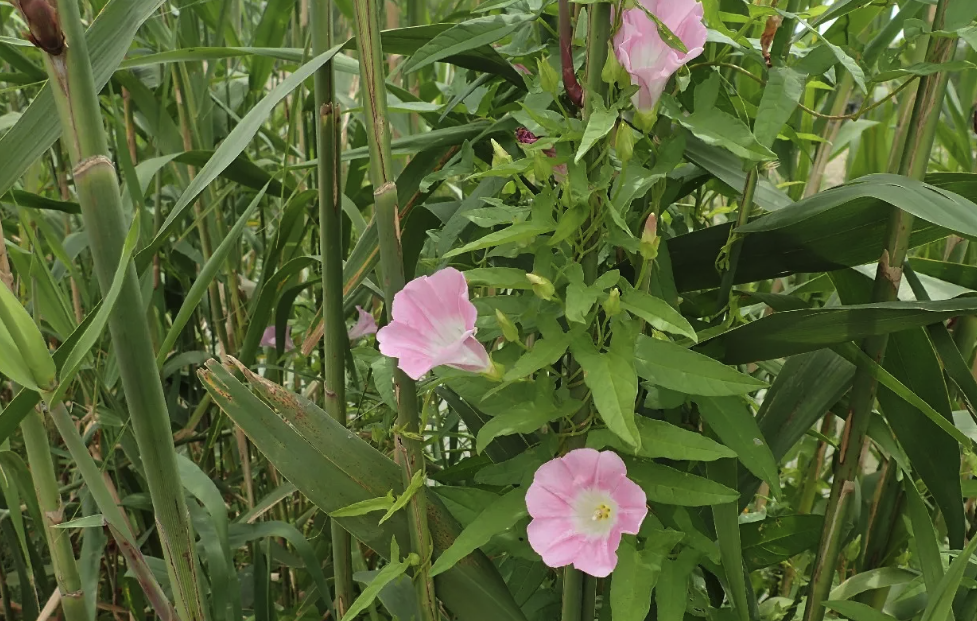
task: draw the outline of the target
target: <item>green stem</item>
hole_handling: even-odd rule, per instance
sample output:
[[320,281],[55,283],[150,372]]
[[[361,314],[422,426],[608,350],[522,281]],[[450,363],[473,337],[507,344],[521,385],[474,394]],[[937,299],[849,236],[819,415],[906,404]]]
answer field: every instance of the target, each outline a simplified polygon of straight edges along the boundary
[[[607,85],[603,80],[601,74],[608,55],[608,44],[612,23],[611,17],[612,7],[610,3],[597,3],[591,5],[588,39],[586,78],[585,79],[585,118],[589,118],[594,108],[593,102],[595,97],[599,97],[606,106],[604,99],[607,91]],[[592,152],[599,152],[596,148]]]
[[[317,135],[320,249],[322,260],[324,338],[323,342],[324,408],[331,416],[345,426],[347,422],[345,380],[345,352],[347,344],[343,302],[343,248],[341,206],[339,195],[341,176],[340,167],[339,106],[335,102],[334,66],[330,61],[315,74],[315,101],[318,114]],[[334,519],[331,523],[332,550],[334,570],[336,616],[343,617],[353,600],[351,537]],[[331,47],[332,35],[332,3],[325,0],[313,0],[310,6],[313,55],[318,56]]]
[[717,299],[717,304],[719,311],[728,305],[730,293],[733,285],[744,240],[735,233],[736,228],[743,226],[747,223],[751,214],[754,202],[754,198],[759,178],[758,168],[754,166],[748,171],[736,223],[732,233],[733,238],[728,251],[728,268],[723,275]]
[[[380,45],[380,32],[377,7],[372,0],[355,0],[355,30],[360,63],[362,89],[368,130],[368,140],[371,157],[371,177],[374,189],[375,209],[386,310],[389,316],[395,296],[405,285],[397,191],[393,178],[383,61]],[[398,411],[395,451],[396,461],[401,466],[403,483],[406,490],[415,473],[426,468],[422,444],[418,439],[420,431],[416,384],[402,371],[394,365],[393,375]],[[430,576],[430,561],[432,557],[432,546],[427,520],[425,494],[413,494],[407,509],[412,551],[420,557],[421,563],[416,572],[414,580],[423,621],[435,621],[439,619],[433,581]]]
[[87,610],[82,585],[70,538],[71,530],[55,528],[63,522],[63,505],[59,491],[50,447],[41,416],[35,412],[30,412],[21,424],[32,479],[44,521],[44,528],[50,549],[52,566],[62,599],[61,605],[67,621],[87,621]]
[[[804,621],[822,621],[825,611],[822,603],[828,597],[840,549],[842,527],[848,507],[847,497],[854,488],[854,480],[860,469],[862,450],[875,398],[877,382],[863,366],[858,368],[853,382],[848,415],[839,452],[839,460],[825,514],[825,524],[811,582]],[[909,126],[917,129],[910,136],[902,154],[899,174],[922,180],[932,150],[948,79],[946,71],[921,78]],[[913,224],[913,216],[894,207],[889,222],[886,248],[879,263],[873,289],[872,302],[886,302],[896,299]],[[933,37],[930,42],[926,61],[938,64],[948,61],[955,48],[956,38]],[[883,360],[887,343],[887,335],[866,338],[862,345],[864,353],[880,364]],[[940,0],[933,21],[933,31],[942,29],[949,0]]]
[[[197,560],[194,539],[177,464],[168,409],[157,369],[149,328],[145,321],[132,321],[132,310],[144,308],[135,266],[129,266],[119,298],[109,320],[109,328],[136,439],[154,507],[156,522],[179,615],[183,621],[204,621],[204,605],[197,574]],[[57,7],[68,46],[60,56],[45,55],[45,62],[63,129],[65,141],[73,167],[73,176],[102,294],[109,290],[121,256],[126,230],[115,169],[110,158],[78,3],[73,0],[58,0]]]

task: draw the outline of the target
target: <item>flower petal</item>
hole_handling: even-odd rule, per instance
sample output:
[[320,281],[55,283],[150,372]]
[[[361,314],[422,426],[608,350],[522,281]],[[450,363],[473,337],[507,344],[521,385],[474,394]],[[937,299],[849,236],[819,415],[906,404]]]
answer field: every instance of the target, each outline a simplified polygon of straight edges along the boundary
[[374,316],[359,306],[355,306],[358,313],[358,319],[355,325],[349,330],[348,337],[351,341],[377,332],[377,325]]
[[621,534],[616,532],[606,539],[596,539],[587,541],[576,557],[573,564],[576,569],[595,577],[607,577],[614,569],[618,561],[616,552],[621,540]]
[[583,536],[577,533],[569,520],[561,519],[544,518],[532,520],[526,529],[530,545],[542,558],[545,564],[550,567],[561,567],[575,562],[587,542]]
[[618,521],[615,528],[622,532],[633,534],[637,534],[643,521],[647,515],[648,510],[646,494],[637,484],[625,477],[618,484],[611,496],[618,505]]

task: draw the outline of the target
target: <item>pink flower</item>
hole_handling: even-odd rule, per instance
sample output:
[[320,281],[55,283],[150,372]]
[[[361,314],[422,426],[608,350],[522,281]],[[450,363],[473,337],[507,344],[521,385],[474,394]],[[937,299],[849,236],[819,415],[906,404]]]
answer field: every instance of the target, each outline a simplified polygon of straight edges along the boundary
[[[263,347],[277,348],[276,330],[276,326],[269,326],[264,332],[259,345]],[[285,331],[285,352],[294,350],[294,345],[291,339],[290,330],[290,326],[286,326]]]
[[614,50],[619,61],[631,76],[632,84],[640,86],[640,91],[635,95],[634,104],[640,110],[645,111],[654,109],[670,77],[682,66],[702,53],[707,36],[707,30],[703,23],[703,6],[695,0],[639,0],[650,13],[658,17],[683,43],[689,51],[684,54],[670,47],[660,37],[657,26],[640,8],[626,10],[622,16],[622,24],[613,39]]
[[575,568],[596,577],[607,577],[617,565],[617,550],[623,533],[637,534],[647,513],[646,494],[637,484],[627,478],[625,464],[615,452],[590,449],[577,449],[544,464],[538,469],[526,496],[527,509],[533,518],[527,529],[530,544],[549,567],[561,567],[572,563]]
[[352,341],[365,336],[377,333],[377,325],[373,315],[369,313],[359,306],[355,306],[358,312],[358,320],[354,326],[348,331],[348,338]]
[[436,366],[444,365],[461,370],[476,372],[488,372],[493,366],[485,348],[474,336],[477,310],[469,300],[467,283],[463,274],[454,268],[445,268],[429,276],[416,278],[395,295],[392,308],[392,321],[377,333],[379,348],[384,355],[398,359],[398,367],[415,381]]

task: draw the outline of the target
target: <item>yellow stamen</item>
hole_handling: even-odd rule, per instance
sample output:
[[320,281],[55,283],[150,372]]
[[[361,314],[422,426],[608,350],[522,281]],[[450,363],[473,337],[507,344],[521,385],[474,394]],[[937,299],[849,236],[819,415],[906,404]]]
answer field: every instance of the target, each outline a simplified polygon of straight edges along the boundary
[[611,509],[608,505],[604,504],[600,504],[596,509],[592,517],[592,521],[598,521],[608,519],[610,519]]

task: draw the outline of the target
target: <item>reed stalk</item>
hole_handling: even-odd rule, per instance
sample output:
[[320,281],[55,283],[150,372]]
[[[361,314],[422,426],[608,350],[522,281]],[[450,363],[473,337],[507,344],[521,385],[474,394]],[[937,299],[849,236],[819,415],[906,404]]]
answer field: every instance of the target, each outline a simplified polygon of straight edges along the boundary
[[[391,312],[394,296],[405,286],[397,189],[393,177],[383,57],[381,49],[378,7],[373,0],[355,0],[355,29],[361,76],[361,87],[364,104],[371,163],[371,179],[374,187],[375,207],[374,217],[378,233],[383,287],[388,318]],[[420,435],[417,393],[415,383],[395,365],[392,371],[398,410],[395,440],[395,458],[402,471],[403,484],[406,490],[416,472],[425,470],[425,460]],[[423,621],[437,621],[439,617],[434,587],[429,570],[433,551],[427,519],[425,494],[417,493],[410,500],[407,509],[412,551],[420,557],[421,563],[415,573],[414,580]]]
[[[861,468],[861,457],[877,389],[877,382],[866,367],[859,367],[853,381],[849,408],[830,496],[825,514],[824,526],[812,577],[804,621],[823,621],[825,610],[822,604],[828,596],[839,557],[842,529],[855,485],[854,481]],[[946,71],[922,77],[919,83],[909,126],[918,129],[907,137],[898,172],[901,176],[923,179],[933,146],[949,75]],[[879,262],[873,288],[872,302],[886,302],[896,300],[913,225],[914,216],[894,207],[889,220],[886,248]],[[926,57],[928,62],[939,64],[949,60],[956,46],[956,39],[949,37],[932,37]],[[881,363],[885,354],[888,334],[864,339],[862,350],[875,361]],[[949,0],[940,0],[933,17],[932,31],[942,30]]]
[[64,520],[64,507],[59,489],[50,446],[41,415],[37,412],[32,412],[20,423],[30,468],[31,476],[44,522],[44,528],[51,555],[51,563],[61,596],[61,606],[67,621],[86,621],[88,616],[85,596],[70,537],[71,530],[57,528]]
[[[145,321],[132,321],[132,310],[144,307],[135,267],[129,266],[118,301],[109,319],[109,328],[135,435],[153,504],[156,523],[179,616],[184,621],[204,621],[204,603],[197,574],[198,567],[194,539],[178,469],[169,415],[155,359],[149,327]],[[63,139],[73,167],[72,173],[101,291],[106,294],[110,287],[121,256],[126,230],[116,171],[111,160],[78,3],[73,0],[57,0],[57,15],[51,13],[52,26],[63,32],[66,45],[58,53],[46,52],[44,58],[63,131]]]
[[[319,219],[320,247],[322,267],[324,335],[323,344],[323,391],[324,409],[335,419],[345,426],[347,422],[345,379],[345,354],[347,343],[343,302],[343,247],[340,190],[341,175],[339,106],[335,101],[334,63],[328,62],[315,75],[315,99],[318,116],[316,127],[317,135]],[[351,535],[332,519],[331,529],[336,611],[341,618],[345,614],[353,600]],[[313,55],[318,57],[332,46],[332,2],[328,0],[312,0],[310,7]]]

